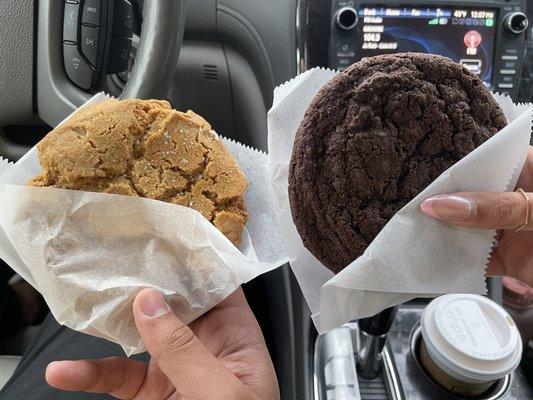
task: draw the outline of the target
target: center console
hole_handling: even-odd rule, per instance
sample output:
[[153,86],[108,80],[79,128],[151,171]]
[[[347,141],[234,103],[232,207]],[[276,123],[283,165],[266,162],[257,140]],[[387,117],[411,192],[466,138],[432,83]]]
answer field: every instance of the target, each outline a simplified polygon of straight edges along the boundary
[[479,396],[466,398],[449,392],[440,387],[429,375],[420,361],[421,332],[420,325],[421,316],[424,308],[420,303],[401,306],[389,333],[387,343],[382,351],[380,375],[373,379],[367,379],[356,373],[355,365],[357,357],[365,345],[361,341],[360,328],[357,323],[349,323],[318,337],[315,344],[313,376],[314,380],[314,400],[426,400],[430,399],[455,400],[513,400],[532,399],[533,390],[528,384],[525,370],[520,368],[496,381],[486,392]]
[[298,42],[299,46],[299,65],[301,70],[318,66],[341,70],[362,59],[376,55],[403,52],[420,52],[444,55],[461,64],[474,73],[492,90],[516,97],[519,88],[525,53],[528,22],[526,14],[526,0],[463,1],[451,0],[412,0],[407,2],[395,0],[310,0],[299,2]]

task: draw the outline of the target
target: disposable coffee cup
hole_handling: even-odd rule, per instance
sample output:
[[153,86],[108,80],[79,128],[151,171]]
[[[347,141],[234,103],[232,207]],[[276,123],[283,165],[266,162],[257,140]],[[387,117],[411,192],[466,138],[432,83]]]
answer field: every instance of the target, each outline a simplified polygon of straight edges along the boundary
[[434,380],[441,386],[452,393],[465,397],[475,397],[484,393],[499,379],[512,372],[520,362],[522,351],[522,343],[519,332],[513,320],[506,310],[491,300],[478,295],[460,294],[451,294],[441,296],[432,301],[424,310],[421,321],[422,343],[420,349],[420,362]]

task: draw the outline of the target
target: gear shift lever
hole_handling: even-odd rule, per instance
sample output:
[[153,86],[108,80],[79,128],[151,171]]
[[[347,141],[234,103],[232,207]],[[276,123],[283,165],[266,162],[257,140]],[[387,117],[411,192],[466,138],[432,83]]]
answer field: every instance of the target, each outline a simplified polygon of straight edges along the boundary
[[384,310],[375,316],[361,319],[358,322],[360,334],[360,345],[357,351],[357,369],[360,376],[366,379],[373,379],[379,375],[381,364],[381,353],[385,344],[388,333],[398,310],[399,306],[395,306]]

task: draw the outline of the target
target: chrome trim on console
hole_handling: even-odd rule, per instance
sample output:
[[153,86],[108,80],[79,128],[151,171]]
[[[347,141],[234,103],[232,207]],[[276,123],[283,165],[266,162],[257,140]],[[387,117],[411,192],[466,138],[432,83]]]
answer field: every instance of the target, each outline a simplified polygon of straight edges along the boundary
[[296,17],[295,21],[296,27],[296,71],[297,75],[307,70],[307,61],[306,50],[307,44],[305,36],[305,29],[307,25],[307,14],[308,10],[307,5],[307,0],[297,0],[296,9]]

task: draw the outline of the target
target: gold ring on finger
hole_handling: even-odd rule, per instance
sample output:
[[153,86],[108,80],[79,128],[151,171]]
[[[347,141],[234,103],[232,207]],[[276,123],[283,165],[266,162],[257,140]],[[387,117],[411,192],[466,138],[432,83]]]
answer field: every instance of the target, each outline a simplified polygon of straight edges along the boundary
[[529,214],[530,210],[529,203],[529,199],[528,195],[524,192],[522,188],[518,188],[514,191],[522,194],[526,201],[526,206],[525,219],[524,223],[515,230],[515,232],[518,232],[524,229],[528,225],[529,219]]

